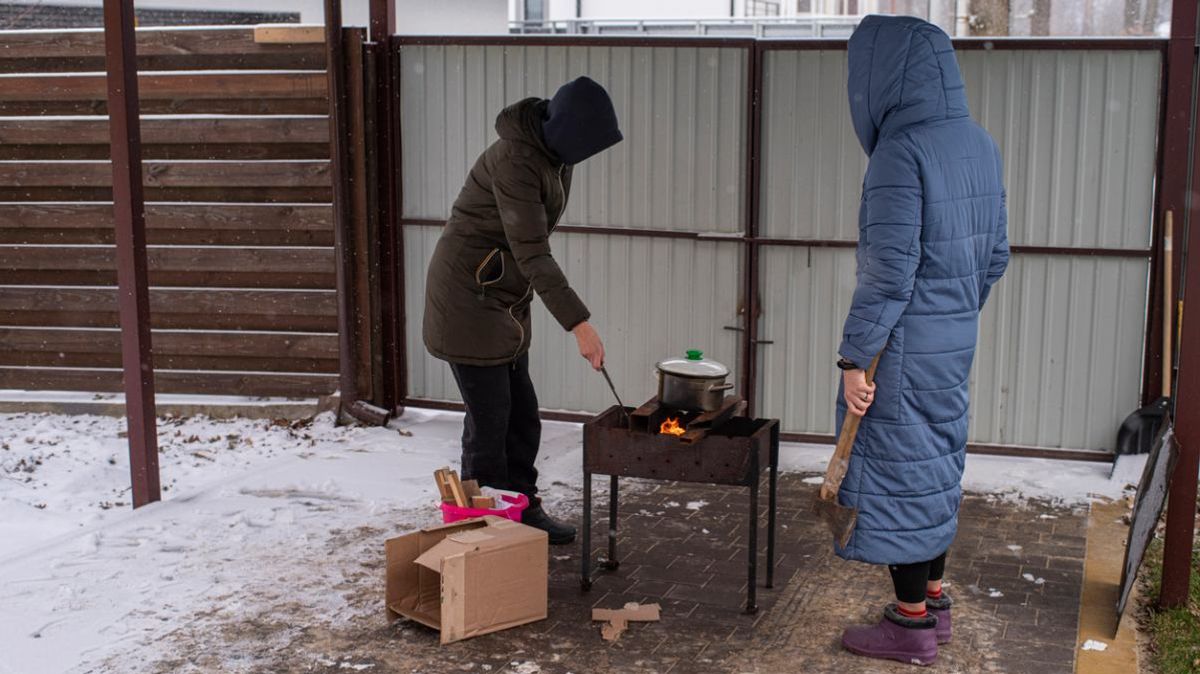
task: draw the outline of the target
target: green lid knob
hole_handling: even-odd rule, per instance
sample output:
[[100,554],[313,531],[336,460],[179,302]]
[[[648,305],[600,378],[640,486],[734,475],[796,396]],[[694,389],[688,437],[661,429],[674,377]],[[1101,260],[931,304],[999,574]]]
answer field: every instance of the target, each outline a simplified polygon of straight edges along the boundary
[[695,361],[702,360],[703,354],[700,350],[691,349],[686,351],[687,359]]

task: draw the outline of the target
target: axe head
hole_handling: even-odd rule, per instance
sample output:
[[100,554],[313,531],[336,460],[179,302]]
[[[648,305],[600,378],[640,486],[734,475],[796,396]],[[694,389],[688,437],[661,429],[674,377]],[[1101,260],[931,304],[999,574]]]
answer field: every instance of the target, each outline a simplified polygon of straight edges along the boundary
[[856,524],[858,513],[856,509],[840,505],[835,499],[827,499],[819,497],[814,500],[813,510],[827,525],[836,542],[840,548],[845,548],[854,530]]

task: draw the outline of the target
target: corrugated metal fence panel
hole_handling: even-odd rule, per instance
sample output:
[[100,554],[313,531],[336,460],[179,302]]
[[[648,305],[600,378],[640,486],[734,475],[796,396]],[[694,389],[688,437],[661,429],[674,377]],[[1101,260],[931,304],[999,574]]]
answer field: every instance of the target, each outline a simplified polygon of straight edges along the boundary
[[747,52],[739,48],[407,45],[401,47],[401,98],[404,217],[445,219],[472,162],[495,137],[494,118],[504,106],[529,96],[549,97],[566,80],[585,74],[604,85],[612,95],[625,141],[577,168],[573,197],[563,221],[569,224],[721,232],[740,232],[745,194],[741,163],[744,156]]
[[[1161,63],[1159,51],[1009,50],[965,50],[958,53],[973,116],[993,134],[1005,157],[1010,216],[1010,240],[1017,245],[1120,248],[1144,247],[1149,245]],[[857,203],[866,162],[850,124],[845,93],[845,51],[767,51],[764,93],[763,235],[769,237],[856,240]]]
[[973,115],[993,136],[1005,155],[1011,241],[1015,244],[1064,247],[1143,248],[1150,244],[1161,63],[1159,51],[1022,51],[960,51],[959,56]]
[[[605,343],[608,369],[626,404],[638,405],[655,393],[654,364],[661,358],[697,347],[710,357],[733,366],[738,352],[738,333],[722,329],[736,323],[741,261],[740,246],[734,243],[559,232],[552,237],[553,255],[593,313],[592,321]],[[535,300],[531,369],[543,407],[596,412],[614,403],[606,384],[579,356],[575,341]],[[428,355],[420,338],[426,265],[441,229],[434,227],[405,227],[406,287],[410,396],[453,401],[459,396],[447,365]]]
[[[1121,248],[1147,247],[1150,239],[1160,58],[1157,51],[992,51],[959,52],[973,113],[995,137],[1005,155],[1010,214],[1010,237],[1014,245]],[[1100,449],[1111,448],[1120,419],[1138,403],[1148,269],[1148,260],[1080,256],[1017,255],[983,315],[976,366],[972,379],[972,442]],[[845,55],[843,51],[767,51],[764,109],[763,237],[856,240],[857,202],[865,160],[852,132],[845,103]],[[852,249],[767,247],[763,255],[763,338],[776,342],[763,348],[760,389],[763,413],[781,418],[787,432],[832,434],[836,371],[831,367],[855,279]]]
[[[971,441],[980,443],[1111,450],[1121,418],[1138,405],[1148,261],[1105,257],[1069,257],[1026,254],[1016,256],[983,313],[971,386]],[[764,251],[762,266],[765,286],[762,337],[775,343],[762,347],[767,366],[761,368],[762,413],[782,419],[787,432],[833,434],[837,374],[833,362],[854,284],[854,253],[852,249],[773,247]]]
[[[559,82],[584,72],[611,87],[626,134],[626,143],[581,167],[566,223],[732,232],[740,230],[744,98],[745,53],[735,49],[577,47],[404,46],[403,51],[404,181],[406,217],[443,219],[471,161],[493,136],[492,117],[502,105],[529,94],[548,95]],[[1006,156],[1012,242],[1018,245],[1127,248],[1148,246],[1160,60],[1157,51],[961,51],[960,55],[975,116],[993,133]],[[973,386],[973,442],[1108,449],[1122,414],[1137,403],[1148,262],[1140,259],[1017,255],[984,314]],[[741,260],[738,244],[561,233],[552,238],[557,258],[591,308],[609,350],[610,370],[631,405],[651,395],[653,361],[685,348],[700,347],[727,364],[737,361],[737,333],[721,329],[735,322]],[[846,117],[844,51],[768,51],[765,75],[763,237],[853,240],[864,159]],[[795,432],[832,433],[835,374],[831,364],[854,281],[852,249],[766,247],[763,256],[763,338],[776,341],[762,348],[761,410]],[[594,411],[609,405],[607,389],[576,355],[574,343],[537,304],[533,372],[545,407]],[[445,365],[426,356],[419,335],[425,268],[439,229],[412,226],[405,231],[411,396],[453,400],[457,393]]]
[[836,379],[835,354],[840,342],[841,330],[855,285],[855,250],[850,248],[794,247],[767,247],[760,258],[764,302],[760,338],[775,342],[759,348],[765,363],[760,369],[760,411],[763,416],[780,419],[784,430],[791,432],[831,434],[833,429]]
[[458,391],[449,368],[441,361],[430,356],[425,348],[422,336],[422,330],[427,269],[442,228],[429,226],[408,226],[402,228],[404,240],[405,330],[408,379],[407,396],[437,400],[459,400]]
[[980,335],[971,382],[972,442],[1112,450],[1121,419],[1138,406],[1149,261],[1103,257],[1068,257],[1037,255],[1017,255],[981,317]]
[[760,232],[763,237],[856,240],[858,205],[866,159],[850,123],[846,93],[846,52],[842,50],[817,50],[783,51],[766,51],[762,139],[763,153],[762,198]]
[[[741,246],[735,243],[604,235],[564,234],[554,236],[555,257],[593,313],[592,321],[605,343],[607,368],[625,404],[637,406],[656,393],[655,363],[667,356],[682,355],[688,349],[698,349],[734,370],[737,362],[739,334],[723,327],[738,324],[737,310],[741,273]],[[545,310],[539,301],[535,303],[534,334],[531,368],[543,407],[596,412],[615,403],[605,381],[579,356],[576,342]]]

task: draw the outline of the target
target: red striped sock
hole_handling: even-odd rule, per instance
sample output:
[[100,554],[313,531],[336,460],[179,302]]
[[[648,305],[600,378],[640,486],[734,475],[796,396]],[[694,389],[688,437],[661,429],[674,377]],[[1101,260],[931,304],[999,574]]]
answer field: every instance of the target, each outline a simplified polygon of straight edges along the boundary
[[928,598],[935,599],[940,599],[942,596],[942,590],[940,587],[935,591],[927,590],[926,594]]
[[927,611],[924,607],[920,612],[909,611],[902,606],[897,605],[898,611],[902,616],[909,618],[923,618],[928,615]]

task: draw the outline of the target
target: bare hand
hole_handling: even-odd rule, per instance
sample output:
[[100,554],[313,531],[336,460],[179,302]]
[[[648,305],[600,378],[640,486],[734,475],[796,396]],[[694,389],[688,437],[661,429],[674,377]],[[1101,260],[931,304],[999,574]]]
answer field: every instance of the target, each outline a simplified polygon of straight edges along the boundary
[[843,371],[844,398],[847,404],[848,412],[856,416],[864,416],[873,402],[876,388],[875,383],[867,383],[865,370],[860,369]]
[[604,363],[604,348],[598,333],[588,322],[584,321],[575,327],[572,331],[577,340],[580,355],[589,362],[593,369],[599,371]]

